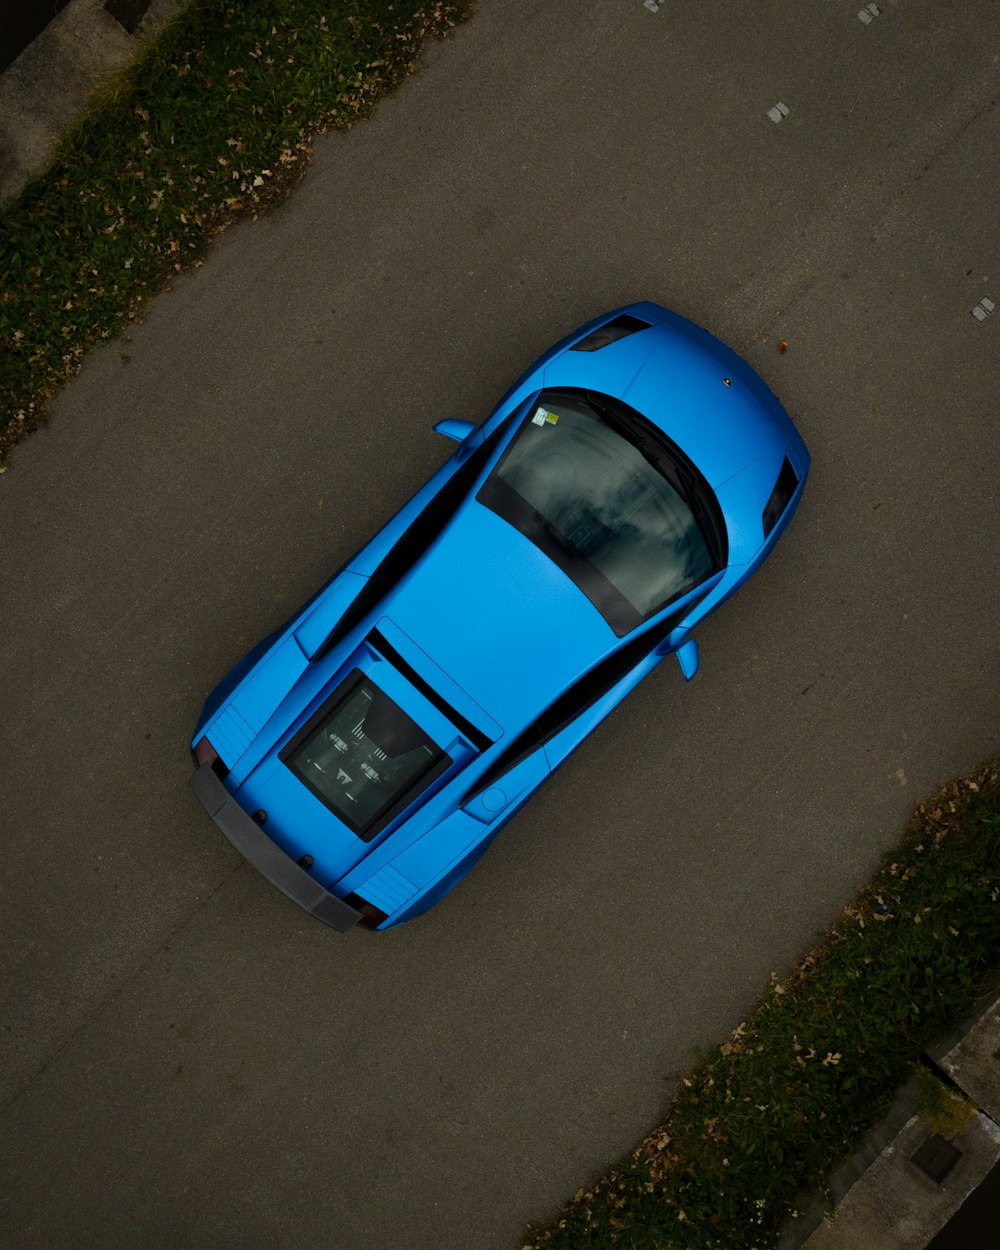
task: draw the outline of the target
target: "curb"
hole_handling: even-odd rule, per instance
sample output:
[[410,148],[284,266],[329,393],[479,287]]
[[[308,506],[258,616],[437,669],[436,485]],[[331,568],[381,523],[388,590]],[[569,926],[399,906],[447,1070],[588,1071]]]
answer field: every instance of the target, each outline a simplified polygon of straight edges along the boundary
[[40,176],[52,165],[58,143],[87,111],[95,90],[119,69],[133,61],[169,22],[190,6],[193,0],[153,0],[132,35],[105,7],[105,0],[72,0],[0,76],[0,203],[17,196],[31,180]]
[[[807,1201],[802,1216],[784,1228],[778,1250],[905,1250],[923,1250],[1000,1160],[1000,991],[994,974],[985,1003],[950,1036],[925,1053],[977,1107],[977,1112],[960,1132],[948,1139],[936,1136],[919,1113],[915,1079],[911,1079],[898,1094],[885,1118],[871,1133],[862,1147],[831,1174],[828,1184],[836,1207],[833,1220],[826,1220],[822,1199],[815,1195]],[[933,1172],[945,1172],[937,1179],[920,1165],[921,1157]]]

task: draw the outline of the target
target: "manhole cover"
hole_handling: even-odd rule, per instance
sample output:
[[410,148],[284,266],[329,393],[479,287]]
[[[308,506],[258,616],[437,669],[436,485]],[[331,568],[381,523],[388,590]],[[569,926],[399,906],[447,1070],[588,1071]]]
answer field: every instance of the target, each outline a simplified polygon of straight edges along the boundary
[[937,1134],[932,1134],[922,1144],[911,1157],[911,1161],[932,1180],[940,1185],[961,1157],[961,1151],[949,1141]]

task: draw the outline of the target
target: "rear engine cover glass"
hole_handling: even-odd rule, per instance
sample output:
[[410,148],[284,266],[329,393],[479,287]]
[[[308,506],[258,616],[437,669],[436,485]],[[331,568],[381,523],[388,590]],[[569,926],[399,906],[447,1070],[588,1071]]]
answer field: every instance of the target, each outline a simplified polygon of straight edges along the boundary
[[396,813],[452,762],[416,723],[359,670],[354,670],[328,703],[279,755],[310,791],[362,838],[374,836]]

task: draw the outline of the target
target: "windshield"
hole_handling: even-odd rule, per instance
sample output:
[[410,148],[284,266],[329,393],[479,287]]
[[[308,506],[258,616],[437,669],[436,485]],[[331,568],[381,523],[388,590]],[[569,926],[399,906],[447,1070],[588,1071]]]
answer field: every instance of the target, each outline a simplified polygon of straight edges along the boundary
[[680,456],[672,460],[665,440],[638,415],[595,397],[545,392],[476,496],[479,501],[507,520],[556,562],[588,597],[620,636],[712,574],[719,566],[694,510],[701,507],[694,471]]
[[302,782],[359,836],[370,839],[452,762],[421,728],[359,670],[355,669],[323,708],[278,756]]

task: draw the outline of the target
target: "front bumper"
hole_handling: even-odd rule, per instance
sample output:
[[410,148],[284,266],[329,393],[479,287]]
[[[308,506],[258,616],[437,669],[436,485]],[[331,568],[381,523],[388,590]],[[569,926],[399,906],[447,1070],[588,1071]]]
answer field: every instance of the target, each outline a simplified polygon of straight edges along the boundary
[[282,850],[238,804],[209,764],[199,766],[192,779],[192,787],[203,806],[232,844],[274,886],[317,919],[342,933],[360,921],[360,912],[324,888]]

